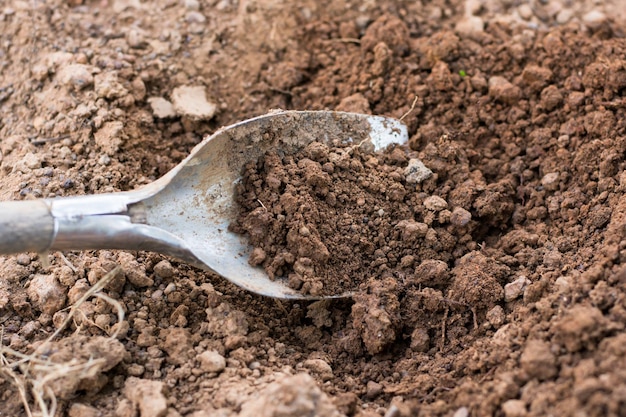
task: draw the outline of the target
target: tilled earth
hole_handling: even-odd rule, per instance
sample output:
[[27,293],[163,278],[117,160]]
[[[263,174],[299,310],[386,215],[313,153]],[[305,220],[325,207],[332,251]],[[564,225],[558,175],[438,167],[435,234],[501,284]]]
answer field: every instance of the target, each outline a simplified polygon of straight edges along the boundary
[[[222,126],[278,108],[343,110],[402,117],[409,128],[410,144],[375,164],[367,154],[344,171],[366,169],[382,183],[384,192],[350,197],[368,218],[378,216],[386,240],[357,271],[365,271],[359,292],[349,301],[284,302],[249,294],[214,276],[155,253],[105,251],[49,253],[49,265],[37,253],[0,257],[0,320],[4,359],[0,364],[0,416],[27,415],[12,376],[25,383],[28,391],[57,365],[89,364],[88,372],[58,374],[43,398],[49,406],[56,397],[58,416],[169,416],[463,416],[624,415],[626,404],[626,190],[625,158],[626,146],[626,52],[622,3],[544,1],[322,2],[161,0],[143,3],[136,0],[23,2],[10,0],[0,10],[0,201],[129,190],[150,182],[174,167],[204,136]],[[102,291],[125,311],[122,323],[111,300],[95,296],[82,303],[67,328],[49,345],[41,345],[64,321],[75,303],[112,270],[114,275]],[[420,159],[433,176],[412,184],[403,171],[411,159]],[[345,224],[363,246],[368,248],[369,231]],[[18,353],[37,353],[30,368],[16,364]],[[410,207],[399,216],[383,217],[394,205]],[[34,412],[38,407],[29,393],[25,398]]]

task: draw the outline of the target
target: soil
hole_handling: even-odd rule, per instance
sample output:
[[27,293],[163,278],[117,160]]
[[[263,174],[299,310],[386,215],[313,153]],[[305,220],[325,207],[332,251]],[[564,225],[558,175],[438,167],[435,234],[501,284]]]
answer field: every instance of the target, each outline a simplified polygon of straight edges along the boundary
[[[299,156],[268,155],[248,173],[274,181],[265,166],[294,171],[289,181],[303,198],[316,197],[328,181],[343,193],[334,223],[337,246],[327,247],[329,263],[348,258],[340,248],[356,237],[379,242],[365,262],[336,264],[362,273],[355,296],[343,301],[287,302],[252,295],[215,276],[153,252],[96,251],[0,256],[0,332],[5,360],[0,361],[0,415],[27,415],[11,375],[31,382],[55,375],[49,386],[60,416],[252,416],[340,416],[464,416],[623,415],[626,404],[626,238],[625,111],[626,71],[625,10],[621,1],[432,1],[330,2],[154,0],[69,1],[27,2],[8,0],[0,11],[0,201],[129,190],[155,180],[177,164],[204,136],[225,125],[276,109],[334,109],[402,117],[409,129],[410,145],[379,157],[356,148],[348,153],[348,165],[326,173],[324,152]],[[252,214],[260,207],[270,213],[284,209],[277,190],[253,185],[241,203]],[[83,301],[70,324],[50,345],[42,343],[63,323],[70,310],[103,277],[110,279],[100,294]],[[417,158],[434,174],[419,183],[409,183],[404,169]],[[293,225],[273,231],[288,241],[289,229],[301,232],[296,206]],[[39,355],[34,369],[18,364],[19,353]],[[85,373],[49,374],[60,366],[84,366]],[[269,266],[281,250],[262,245]],[[371,190],[356,179],[365,175],[382,188]],[[319,224],[308,220],[309,237],[321,232]],[[327,290],[310,284],[310,293]],[[122,323],[114,303],[125,312]],[[39,408],[27,394],[32,410]]]
[[331,147],[319,142],[313,142],[302,151],[291,155],[282,155],[272,152],[246,165],[237,195],[240,211],[236,222],[230,225],[231,230],[248,236],[253,248],[249,261],[253,265],[262,265],[270,277],[288,276],[289,285],[304,294],[315,296],[339,295],[353,292],[364,282],[392,275],[408,285],[422,284],[422,267],[414,268],[422,261],[448,261],[469,251],[464,243],[471,241],[471,214],[460,206],[450,212],[446,200],[423,192],[421,182],[433,174],[430,170],[423,170],[418,175],[424,179],[418,182],[416,166],[423,166],[415,151],[397,147],[375,154],[357,146]]

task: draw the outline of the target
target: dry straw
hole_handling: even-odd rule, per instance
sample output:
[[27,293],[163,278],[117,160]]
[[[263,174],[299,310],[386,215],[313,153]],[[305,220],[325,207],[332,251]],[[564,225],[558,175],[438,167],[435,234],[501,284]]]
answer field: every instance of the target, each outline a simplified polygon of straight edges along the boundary
[[[47,417],[54,417],[56,413],[58,404],[56,396],[53,390],[53,384],[61,379],[79,380],[96,376],[105,364],[106,360],[89,358],[86,362],[76,359],[63,363],[57,363],[50,361],[46,354],[49,350],[52,342],[75,317],[81,305],[92,296],[103,299],[114,307],[118,316],[118,323],[123,322],[125,314],[122,305],[116,300],[100,292],[117,274],[121,272],[121,267],[117,266],[94,285],[78,300],[73,305],[68,307],[69,313],[63,322],[53,334],[30,354],[21,353],[2,344],[3,328],[0,332],[0,376],[17,389],[28,417],[38,416]],[[116,338],[121,326],[117,326],[116,330],[109,334],[109,338]],[[81,326],[77,326],[77,333],[81,331]],[[81,319],[81,323],[88,322]]]

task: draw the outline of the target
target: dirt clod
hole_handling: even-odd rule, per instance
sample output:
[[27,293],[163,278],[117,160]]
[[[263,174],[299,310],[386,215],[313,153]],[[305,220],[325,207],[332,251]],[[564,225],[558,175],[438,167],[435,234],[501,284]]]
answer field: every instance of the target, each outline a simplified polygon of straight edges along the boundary
[[124,396],[134,405],[138,408],[140,417],[162,417],[166,415],[167,411],[167,405],[166,398],[163,393],[164,385],[161,381],[152,381],[133,377],[129,377],[126,381],[124,387]]
[[553,377],[557,374],[556,359],[550,349],[550,345],[540,340],[530,340],[527,343],[521,355],[520,364],[523,370],[532,378],[537,378],[540,380],[548,379]]
[[293,417],[307,415],[313,415],[323,417],[339,417],[340,415],[336,408],[328,398],[316,385],[314,380],[308,375],[303,373],[292,376],[284,376],[266,388],[259,396],[244,403],[241,410],[240,417],[250,417],[254,416],[265,417]]
[[65,307],[65,303],[67,298],[66,294],[66,290],[58,281],[54,275],[35,275],[31,281],[27,291],[31,302],[42,312],[48,314],[53,314]]
[[[396,148],[385,154],[374,155],[360,151],[358,147],[342,148],[331,148],[315,141],[298,154],[285,156],[269,153],[259,160],[246,166],[237,198],[241,208],[237,221],[230,226],[233,231],[247,234],[255,247],[248,261],[253,265],[262,265],[270,277],[288,276],[290,286],[306,294],[317,295],[330,295],[353,291],[370,276],[377,276],[384,271],[398,271],[402,266],[401,258],[411,255],[413,262],[421,260],[417,248],[422,245],[429,230],[428,225],[415,219],[423,220],[434,213],[445,211],[449,204],[440,196],[430,196],[419,202],[414,199],[418,187],[410,183],[405,175],[410,160],[406,155],[409,150]],[[441,225],[449,223],[451,215],[440,217]],[[454,245],[454,236],[450,235],[450,245]],[[409,170],[411,176],[416,172]]]

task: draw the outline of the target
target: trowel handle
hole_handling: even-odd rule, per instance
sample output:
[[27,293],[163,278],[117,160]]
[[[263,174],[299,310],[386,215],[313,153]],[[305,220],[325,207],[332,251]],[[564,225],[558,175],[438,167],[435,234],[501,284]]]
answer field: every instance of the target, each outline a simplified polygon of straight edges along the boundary
[[47,204],[44,200],[30,200],[28,201],[16,201],[0,202],[0,254],[7,254],[23,252],[43,252],[51,246],[53,241],[55,224],[54,219]]
[[141,201],[153,191],[144,186],[144,190],[103,194],[23,201],[0,202],[0,254],[10,254],[24,252],[36,252],[41,253],[47,251],[112,249],[153,251],[174,256],[186,261],[198,263],[197,259],[188,249],[185,243],[172,234],[148,223],[146,205]]
[[127,249],[134,249],[143,239],[141,224],[136,225],[132,222],[138,217],[143,218],[142,213],[133,213],[130,208],[139,197],[130,192],[115,193],[21,201],[0,202],[0,254],[8,254],[24,252],[44,252],[48,250]]

